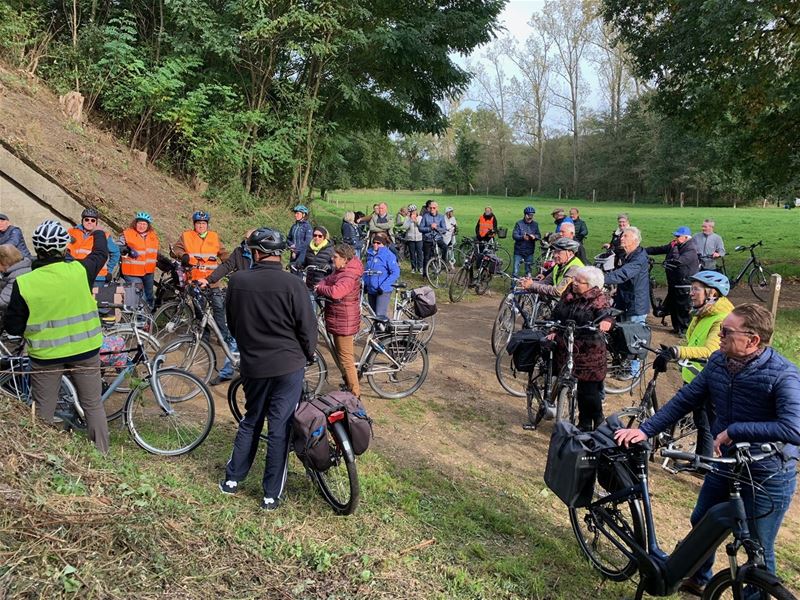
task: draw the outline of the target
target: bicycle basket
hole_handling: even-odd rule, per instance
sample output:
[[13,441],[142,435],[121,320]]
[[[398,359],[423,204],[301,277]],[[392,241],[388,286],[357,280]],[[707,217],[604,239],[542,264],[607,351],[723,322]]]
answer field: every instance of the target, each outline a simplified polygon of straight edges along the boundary
[[508,229],[504,227],[498,227],[497,232],[497,238],[502,239],[508,238],[507,237],[508,233]]
[[524,329],[514,333],[511,337],[506,347],[506,351],[512,356],[512,362],[515,370],[519,372],[532,372],[535,368],[541,354],[542,348],[542,341],[546,334],[540,330],[532,329]]
[[613,252],[610,251],[599,254],[594,257],[594,266],[605,272],[612,271],[615,267],[615,256]]
[[634,343],[638,340],[642,342],[646,345],[650,345],[651,337],[651,330],[647,325],[633,322],[619,322],[610,333],[610,347],[611,351],[622,356],[641,359],[645,358],[647,351],[643,349],[634,347]]

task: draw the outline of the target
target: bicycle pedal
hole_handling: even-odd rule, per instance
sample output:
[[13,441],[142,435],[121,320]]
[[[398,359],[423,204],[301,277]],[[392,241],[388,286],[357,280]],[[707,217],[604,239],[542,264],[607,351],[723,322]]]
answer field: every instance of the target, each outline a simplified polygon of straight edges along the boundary
[[537,426],[531,423],[523,423],[522,425],[522,429],[526,431],[535,431],[537,427]]

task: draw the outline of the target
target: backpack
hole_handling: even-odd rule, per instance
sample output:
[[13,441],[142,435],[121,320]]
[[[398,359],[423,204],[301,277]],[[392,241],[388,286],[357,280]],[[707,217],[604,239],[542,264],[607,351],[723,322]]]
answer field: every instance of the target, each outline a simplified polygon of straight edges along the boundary
[[411,290],[411,295],[414,306],[414,312],[418,318],[423,319],[433,315],[438,311],[436,303],[436,298],[434,290],[429,286],[422,286]]
[[292,436],[294,451],[303,464],[314,470],[322,472],[326,471],[331,465],[330,448],[327,433],[327,416],[328,406],[320,401],[319,397],[309,396],[300,402],[295,412],[292,424],[293,436]]
[[334,391],[324,396],[322,400],[337,408],[343,406],[347,415],[347,427],[354,454],[358,456],[364,453],[368,448],[373,435],[372,422],[359,398],[349,391]]

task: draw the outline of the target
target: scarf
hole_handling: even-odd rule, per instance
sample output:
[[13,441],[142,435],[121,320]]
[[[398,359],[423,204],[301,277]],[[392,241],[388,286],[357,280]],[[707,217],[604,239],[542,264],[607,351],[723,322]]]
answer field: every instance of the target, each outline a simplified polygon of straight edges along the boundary
[[767,348],[764,347],[757,350],[748,356],[741,359],[732,357],[726,357],[726,366],[728,371],[731,375],[735,375],[742,371],[748,364],[760,356]]
[[310,242],[309,247],[315,254],[319,252],[319,251],[327,246],[328,242],[329,241],[323,238],[321,243],[320,244],[316,244],[313,240]]

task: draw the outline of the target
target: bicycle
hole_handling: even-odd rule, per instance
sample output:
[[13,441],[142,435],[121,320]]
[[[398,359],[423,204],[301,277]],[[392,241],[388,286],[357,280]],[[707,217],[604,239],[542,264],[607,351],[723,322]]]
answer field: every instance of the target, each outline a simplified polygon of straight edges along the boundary
[[[749,251],[750,257],[745,263],[735,277],[731,278],[727,272],[724,257],[719,257],[715,259],[720,261],[720,270],[725,276],[729,278],[731,291],[735,288],[738,283],[744,279],[745,274],[747,274],[747,281],[753,295],[760,301],[766,301],[769,291],[769,287],[768,280],[764,271],[763,265],[755,254],[755,248],[763,245],[763,239],[748,246],[744,245],[737,245],[734,250],[737,252]],[[700,257],[703,258],[712,258],[710,257]]]
[[519,279],[511,277],[511,289],[501,301],[492,328],[491,344],[493,354],[497,355],[505,348],[515,330],[519,329],[517,325],[521,319],[520,328],[526,329],[531,327],[531,323],[537,319],[547,318],[553,305],[552,299],[521,289],[514,289]]
[[433,243],[433,253],[427,262],[425,268],[426,277],[431,286],[438,289],[445,283],[451,267],[442,256],[441,250],[438,243],[443,237],[441,233],[436,232],[432,236],[432,240],[426,240]]
[[463,265],[455,274],[450,283],[448,293],[451,302],[460,302],[469,287],[474,288],[477,295],[485,294],[494,275],[498,274],[504,270],[504,265],[501,258],[496,253],[498,248],[496,240],[492,239],[485,242],[472,240],[472,251],[465,257]]
[[[763,548],[759,540],[750,533],[741,492],[743,483],[755,487],[759,484],[742,476],[752,464],[773,456],[780,451],[774,444],[763,444],[759,452],[753,452],[747,442],[733,445],[732,456],[714,458],[668,449],[661,449],[662,456],[677,461],[676,472],[718,473],[730,480],[729,499],[713,507],[669,555],[659,547],[655,529],[648,482],[647,468],[649,449],[644,445],[634,445],[627,449],[617,446],[597,451],[598,469],[602,466],[623,474],[609,490],[595,489],[591,503],[584,507],[571,507],[569,511],[572,528],[582,552],[600,574],[614,581],[626,581],[638,572],[640,576],[635,598],[640,600],[645,593],[656,596],[667,596],[675,592],[683,579],[692,574],[703,561],[732,533],[734,540],[726,544],[729,567],[717,573],[705,587],[702,597],[707,600],[751,598],[754,591],[757,598],[795,599],[778,578],[765,569]],[[737,553],[743,548],[748,558],[743,564],[738,564]]]
[[[655,455],[656,451],[662,448],[691,452],[695,450],[697,432],[692,415],[688,414],[681,419],[667,432],[663,432],[650,440],[651,448],[651,460]],[[647,384],[639,405],[624,408],[614,413],[625,428],[637,428],[646,420],[654,415],[660,409],[655,384],[661,372],[654,370],[653,375]],[[669,459],[665,459],[661,464],[662,468],[674,474],[678,471],[671,467]],[[657,355],[658,351],[638,341],[635,345]]]
[[[428,324],[428,328],[421,332],[418,337],[418,341],[426,347],[432,338],[435,330],[436,322],[436,314],[421,318],[417,316],[414,305],[412,290],[408,290],[408,284],[404,282],[397,282],[392,285],[395,294],[393,302],[392,321],[423,321]],[[372,327],[370,319],[377,316],[367,300],[367,296],[362,285],[361,302],[361,324],[359,332],[355,336],[354,340],[359,342],[368,335]]]
[[[333,407],[327,418],[327,433],[330,450],[330,467],[323,472],[304,464],[307,473],[314,482],[323,498],[338,515],[348,515],[354,513],[359,503],[360,489],[354,453],[346,425],[346,415],[343,407]],[[242,379],[238,377],[229,386],[227,398],[230,411],[238,424],[244,418],[244,394],[238,392],[242,387]],[[304,386],[304,392],[300,402],[307,402],[313,395],[309,394],[307,386]],[[265,441],[269,438],[263,430],[259,437]],[[290,437],[289,448],[293,446]]]

